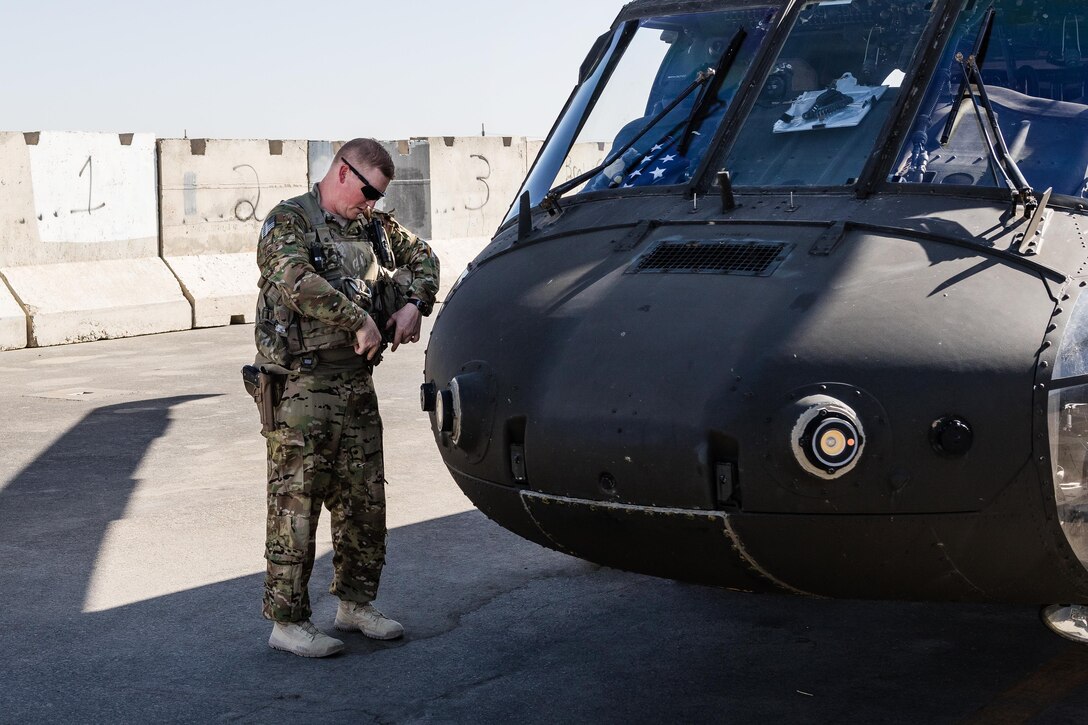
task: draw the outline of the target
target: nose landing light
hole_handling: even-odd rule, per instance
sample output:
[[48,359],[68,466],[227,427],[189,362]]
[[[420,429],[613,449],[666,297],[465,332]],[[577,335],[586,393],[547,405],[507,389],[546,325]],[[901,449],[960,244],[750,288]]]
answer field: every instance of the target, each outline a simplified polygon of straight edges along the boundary
[[802,447],[810,461],[815,465],[828,469],[837,470],[849,464],[857,454],[860,444],[857,429],[851,421],[835,413],[825,412],[822,418],[818,416],[809,426],[801,442]]
[[450,389],[446,389],[438,392],[435,408],[435,416],[439,430],[444,433],[451,433],[455,430],[455,426],[459,419],[458,413],[459,406],[454,391]]
[[791,432],[791,447],[798,462],[805,471],[815,476],[825,479],[837,478],[852,469],[856,464],[864,446],[863,429],[856,413],[844,403],[828,396],[813,396],[802,401],[804,410],[797,420]]
[[492,426],[495,406],[496,386],[495,379],[486,363],[479,361],[472,361],[462,366],[456,375],[451,378],[445,388],[440,388],[436,381],[428,381],[421,386],[420,396],[421,410],[430,413],[436,430],[445,446],[456,450],[471,462],[479,462],[486,452],[493,433]]

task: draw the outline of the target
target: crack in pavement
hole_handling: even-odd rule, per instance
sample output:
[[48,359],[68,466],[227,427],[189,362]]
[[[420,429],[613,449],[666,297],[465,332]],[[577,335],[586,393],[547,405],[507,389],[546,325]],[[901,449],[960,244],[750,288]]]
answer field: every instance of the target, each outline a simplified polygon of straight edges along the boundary
[[546,581],[563,579],[572,581],[588,577],[598,573],[605,568],[599,565],[587,564],[581,571],[574,573],[556,571],[540,576],[530,578],[515,586],[498,591],[480,600],[463,611],[447,615],[452,621],[450,625],[435,632],[418,638],[414,637],[404,644],[424,642],[445,636],[460,628],[462,620],[466,617],[476,613],[505,597],[525,589],[533,584]]

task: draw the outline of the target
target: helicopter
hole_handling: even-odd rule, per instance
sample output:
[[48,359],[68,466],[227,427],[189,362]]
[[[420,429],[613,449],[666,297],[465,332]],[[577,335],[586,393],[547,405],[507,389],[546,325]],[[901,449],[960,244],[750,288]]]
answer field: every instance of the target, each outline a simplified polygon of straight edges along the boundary
[[[568,99],[500,228],[448,293],[429,340],[421,398],[444,462],[459,487],[486,516],[528,540],[609,567],[736,590],[820,597],[1055,604],[1043,610],[1044,621],[1063,637],[1088,642],[1088,275],[1088,59],[1082,55],[1081,27],[1088,43],[1088,10],[1074,0],[637,0],[626,5],[589,51]],[[596,142],[604,155],[593,168],[561,182],[574,153]]]

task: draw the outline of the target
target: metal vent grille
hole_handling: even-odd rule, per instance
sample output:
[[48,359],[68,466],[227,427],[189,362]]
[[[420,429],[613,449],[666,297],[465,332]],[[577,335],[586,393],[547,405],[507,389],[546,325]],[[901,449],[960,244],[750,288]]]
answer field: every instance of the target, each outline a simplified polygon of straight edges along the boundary
[[788,255],[793,246],[786,243],[749,240],[712,240],[708,241],[665,241],[641,257],[628,269],[627,273],[694,273],[727,274],[753,276],[769,276]]

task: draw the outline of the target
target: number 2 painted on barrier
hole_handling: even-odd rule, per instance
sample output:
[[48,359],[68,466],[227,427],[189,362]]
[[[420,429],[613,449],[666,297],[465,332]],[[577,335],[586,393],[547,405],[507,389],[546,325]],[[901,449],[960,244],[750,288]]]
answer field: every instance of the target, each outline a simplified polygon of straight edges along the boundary
[[[261,189],[261,184],[257,170],[252,166],[248,164],[243,164],[233,167],[233,171],[237,172],[241,169],[246,168],[253,172],[255,179],[256,198],[253,202],[245,198],[240,199],[236,204],[234,208],[234,212],[235,216],[239,221],[244,222],[257,219],[257,208],[260,203]],[[248,212],[244,209],[248,206]]]

